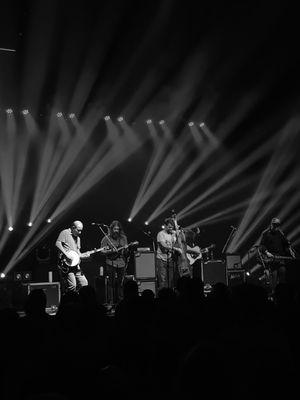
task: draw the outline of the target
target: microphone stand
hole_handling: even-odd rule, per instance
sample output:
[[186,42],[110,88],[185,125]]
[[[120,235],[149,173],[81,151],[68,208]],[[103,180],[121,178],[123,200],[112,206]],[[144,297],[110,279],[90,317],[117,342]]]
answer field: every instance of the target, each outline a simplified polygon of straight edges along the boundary
[[[114,304],[116,296],[115,290],[116,292],[115,283],[116,277],[115,279],[114,263],[112,259],[111,262],[112,260],[112,273],[110,277],[108,275],[108,279],[111,278],[112,280],[112,288],[113,294],[112,298]],[[100,230],[111,246],[114,251],[117,252],[118,252],[118,250],[111,240],[108,235],[109,233],[109,229],[105,232],[100,224],[97,224],[97,225]],[[107,298],[106,300],[108,300]]]
[[221,254],[224,254],[230,243],[235,235],[236,229],[235,227],[230,227],[232,228],[230,233],[228,237],[222,250]]
[[151,239],[152,243],[152,248],[155,255],[156,252],[155,243],[154,236],[153,236],[148,232],[146,232],[142,230],[140,231],[145,234],[145,235]]

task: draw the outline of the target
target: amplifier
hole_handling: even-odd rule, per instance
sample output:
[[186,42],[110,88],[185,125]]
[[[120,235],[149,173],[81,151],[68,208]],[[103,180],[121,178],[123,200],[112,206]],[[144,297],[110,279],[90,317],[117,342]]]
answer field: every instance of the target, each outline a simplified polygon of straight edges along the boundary
[[60,283],[58,282],[40,282],[38,283],[29,283],[28,286],[28,295],[32,290],[39,289],[43,289],[46,295],[47,299],[47,303],[46,308],[47,312],[57,310],[58,307],[60,302]]
[[135,275],[136,279],[155,279],[156,276],[155,271],[155,257],[154,252],[150,252],[144,253],[135,252],[135,258],[134,256],[135,264]]
[[215,284],[220,282],[226,284],[227,284],[226,275],[226,269],[225,262],[221,260],[209,260],[211,261],[202,262],[201,267],[202,274],[202,278],[204,285],[209,285],[211,286]]
[[146,280],[137,280],[138,288],[140,295],[144,290],[148,289],[152,290],[152,291],[156,297],[156,280],[154,279],[150,280],[150,279]]
[[246,276],[245,269],[238,269],[234,270],[228,270],[227,273],[227,278],[228,286],[234,286],[245,283],[246,281]]
[[226,261],[227,269],[229,270],[242,268],[241,256],[240,254],[236,254],[230,253],[232,254],[226,254]]

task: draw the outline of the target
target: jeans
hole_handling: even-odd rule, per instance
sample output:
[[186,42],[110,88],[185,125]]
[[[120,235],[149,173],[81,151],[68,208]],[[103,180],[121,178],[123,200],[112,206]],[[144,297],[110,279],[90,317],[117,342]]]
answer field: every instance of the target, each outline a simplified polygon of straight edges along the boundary
[[82,272],[81,270],[74,272],[70,272],[66,274],[61,274],[62,284],[63,288],[63,292],[74,292],[78,291],[81,287],[89,285],[88,284],[88,282],[85,276]]
[[156,272],[158,284],[158,289],[164,288],[164,287],[173,289],[175,286],[178,275],[177,267],[174,261],[171,259],[167,261],[162,260],[158,258],[156,258]]

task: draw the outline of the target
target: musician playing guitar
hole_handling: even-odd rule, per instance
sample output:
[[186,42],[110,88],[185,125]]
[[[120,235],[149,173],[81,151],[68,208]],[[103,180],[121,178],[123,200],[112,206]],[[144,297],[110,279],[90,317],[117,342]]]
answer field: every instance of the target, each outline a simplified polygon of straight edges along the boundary
[[62,286],[63,292],[74,292],[79,291],[80,287],[88,285],[88,281],[83,273],[80,268],[80,259],[87,258],[91,255],[87,252],[88,253],[81,253],[81,243],[80,236],[83,229],[83,223],[77,220],[72,223],[70,228],[62,230],[59,235],[56,241],[55,245],[59,251],[60,264],[70,261],[70,255],[73,251],[77,253],[79,257],[79,263],[76,265],[65,270],[63,268],[59,268],[62,282]]
[[128,243],[127,238],[119,221],[113,220],[108,229],[108,234],[104,236],[101,242],[101,247],[107,247],[108,251],[104,251],[106,258],[105,260],[106,274],[108,278],[109,296],[108,303],[116,304],[123,298],[123,286],[124,276],[127,264]]
[[264,263],[270,274],[270,283],[272,294],[278,282],[286,282],[286,270],[285,259],[291,259],[295,258],[295,254],[288,239],[287,239],[285,235],[280,228],[281,223],[280,219],[276,217],[271,219],[270,227],[263,232],[261,238],[260,245],[262,262]]

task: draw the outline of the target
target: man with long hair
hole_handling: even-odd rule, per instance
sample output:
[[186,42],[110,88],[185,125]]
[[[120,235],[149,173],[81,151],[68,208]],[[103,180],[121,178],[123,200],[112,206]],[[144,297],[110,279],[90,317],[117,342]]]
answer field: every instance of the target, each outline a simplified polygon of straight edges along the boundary
[[110,225],[108,234],[104,236],[101,242],[101,247],[105,247],[108,249],[105,251],[106,259],[105,257],[106,276],[109,276],[108,282],[110,298],[110,303],[116,304],[122,299],[123,293],[123,283],[125,271],[125,267],[127,262],[126,252],[128,244],[127,238],[120,222],[114,219]]

